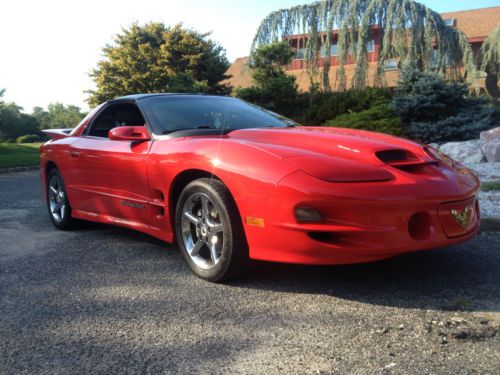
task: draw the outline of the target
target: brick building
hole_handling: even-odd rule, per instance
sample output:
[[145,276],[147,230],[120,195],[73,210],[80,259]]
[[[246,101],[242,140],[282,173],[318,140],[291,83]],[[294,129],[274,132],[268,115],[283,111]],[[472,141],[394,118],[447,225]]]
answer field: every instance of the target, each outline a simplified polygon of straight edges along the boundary
[[[468,38],[473,50],[477,54],[484,41],[500,22],[500,6],[494,7],[446,13],[440,14],[446,24],[462,31]],[[303,57],[304,52],[303,43],[303,36],[289,36],[291,46],[297,51],[295,57],[286,69],[287,73],[295,76],[300,90],[307,91],[310,86],[310,79],[305,69]],[[226,73],[232,77],[228,81],[234,87],[248,87],[252,85],[251,71],[245,67],[249,57],[243,57],[235,60]],[[377,64],[379,47],[377,35],[378,31],[375,25],[372,31],[373,39],[368,42],[368,68],[367,81],[368,85],[374,85],[373,79]],[[322,59],[330,57],[331,67],[329,73],[331,84],[335,82],[338,67],[336,37],[338,31],[333,31],[334,37],[334,43],[329,52],[322,50],[319,66],[323,64]],[[397,60],[387,60],[384,67],[386,80],[389,87],[394,87],[398,75],[397,68]],[[348,88],[351,83],[355,67],[354,61],[348,59],[345,69],[346,75],[346,81]],[[485,86],[483,78],[480,85]]]

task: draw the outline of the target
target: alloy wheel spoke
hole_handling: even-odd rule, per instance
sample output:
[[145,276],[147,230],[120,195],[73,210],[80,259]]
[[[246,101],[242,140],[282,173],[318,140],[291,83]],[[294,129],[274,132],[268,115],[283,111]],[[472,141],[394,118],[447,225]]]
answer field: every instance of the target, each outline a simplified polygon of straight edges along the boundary
[[53,194],[57,195],[58,193],[58,191],[54,186],[50,186],[50,190],[51,190]]
[[199,224],[200,220],[195,216],[192,213],[188,212],[184,212],[184,217],[188,219],[191,223],[195,225]]
[[202,247],[204,242],[200,239],[198,239],[196,243],[192,249],[191,248],[190,255],[193,256],[197,256],[199,253]]
[[202,196],[201,198],[202,208],[202,217],[206,219],[209,217],[209,206],[208,208],[209,203],[208,199],[206,197]]
[[210,232],[212,234],[216,234],[223,231],[223,225],[221,224],[209,224]]
[[218,257],[216,248],[215,244],[211,244],[210,247],[210,254],[212,261],[214,264],[218,261]]

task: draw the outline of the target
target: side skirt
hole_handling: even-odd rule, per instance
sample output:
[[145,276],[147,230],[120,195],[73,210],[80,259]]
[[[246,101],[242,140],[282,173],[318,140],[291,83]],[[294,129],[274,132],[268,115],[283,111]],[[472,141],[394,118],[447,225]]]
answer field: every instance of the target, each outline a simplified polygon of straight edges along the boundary
[[140,222],[113,217],[113,216],[98,214],[91,212],[79,210],[72,210],[72,217],[79,219],[113,225],[123,227],[145,233],[161,240],[169,243],[173,243],[174,239],[173,233],[163,231],[157,228],[152,227]]

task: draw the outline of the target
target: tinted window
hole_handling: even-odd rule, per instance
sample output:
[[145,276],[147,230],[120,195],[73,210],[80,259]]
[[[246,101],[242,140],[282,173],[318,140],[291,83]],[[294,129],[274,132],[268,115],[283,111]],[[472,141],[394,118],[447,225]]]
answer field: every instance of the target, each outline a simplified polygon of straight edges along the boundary
[[110,130],[116,127],[123,126],[143,126],[145,123],[143,116],[135,104],[129,103],[124,103],[120,104],[115,104],[108,107],[101,112],[93,122],[89,131],[88,135],[107,138]]
[[295,122],[284,117],[237,99],[225,97],[185,95],[173,96],[166,95],[142,99],[140,104],[155,134],[164,134],[174,131],[190,129],[227,129],[231,130],[260,127],[277,127],[296,126]]

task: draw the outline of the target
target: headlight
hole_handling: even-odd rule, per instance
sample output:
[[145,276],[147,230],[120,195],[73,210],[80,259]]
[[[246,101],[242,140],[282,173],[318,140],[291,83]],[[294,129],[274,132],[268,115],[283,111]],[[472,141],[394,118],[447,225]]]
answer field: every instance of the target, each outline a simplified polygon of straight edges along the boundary
[[444,163],[450,167],[456,169],[458,163],[451,158],[447,155],[437,150],[430,146],[426,145],[425,144],[424,150],[427,154],[427,155],[436,160],[438,160]]

